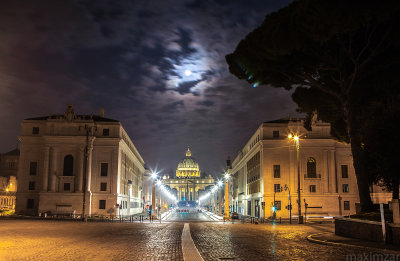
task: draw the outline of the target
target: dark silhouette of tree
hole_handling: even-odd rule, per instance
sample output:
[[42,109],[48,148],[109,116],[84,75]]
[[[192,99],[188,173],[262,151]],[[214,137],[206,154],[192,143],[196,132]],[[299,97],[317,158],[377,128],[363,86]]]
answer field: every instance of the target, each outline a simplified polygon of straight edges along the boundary
[[[385,89],[395,89],[396,70],[399,66],[400,51],[398,30],[400,25],[398,15],[400,8],[398,1],[324,0],[299,0],[267,16],[261,26],[250,33],[241,41],[234,52],[226,56],[230,72],[241,79],[245,79],[255,87],[262,85],[288,89],[296,88],[292,97],[299,107],[299,111],[307,114],[308,124],[315,111],[321,120],[331,123],[331,134],[337,140],[350,143],[357,180],[362,211],[373,207],[368,186],[377,179],[375,171],[371,171],[370,160],[372,156],[366,148],[367,137],[365,127],[374,125],[370,119],[376,117],[366,112],[377,112],[370,106],[377,100],[384,105],[385,101]],[[305,128],[312,128],[309,124]]]

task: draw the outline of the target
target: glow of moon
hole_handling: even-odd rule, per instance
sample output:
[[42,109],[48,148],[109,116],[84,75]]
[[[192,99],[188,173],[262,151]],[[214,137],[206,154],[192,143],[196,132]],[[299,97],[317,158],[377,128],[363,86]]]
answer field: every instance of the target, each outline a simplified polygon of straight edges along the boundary
[[185,70],[185,73],[184,71],[185,76],[189,76],[193,73],[189,70]]

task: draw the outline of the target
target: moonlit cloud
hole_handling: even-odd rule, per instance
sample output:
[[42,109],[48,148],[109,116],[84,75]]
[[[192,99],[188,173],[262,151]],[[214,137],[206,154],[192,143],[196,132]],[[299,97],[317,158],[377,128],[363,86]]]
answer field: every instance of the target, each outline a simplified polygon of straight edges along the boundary
[[[254,89],[244,82],[229,74],[224,57],[233,50],[241,39],[263,21],[265,15],[286,5],[290,1],[219,1],[205,0],[111,1],[99,0],[55,1],[51,0],[25,1],[5,0],[0,10],[0,117],[1,152],[14,149],[20,130],[20,122],[25,118],[63,112],[67,103],[74,103],[78,113],[97,113],[102,106],[107,116],[121,121],[145,160],[151,166],[157,164],[164,169],[174,170],[189,144],[202,170],[216,174],[224,167],[224,161],[229,154],[233,158],[249,137],[263,121],[284,117],[289,113],[294,113],[296,107],[290,97],[290,93],[282,90],[262,87]],[[184,73],[190,69],[190,76]]]

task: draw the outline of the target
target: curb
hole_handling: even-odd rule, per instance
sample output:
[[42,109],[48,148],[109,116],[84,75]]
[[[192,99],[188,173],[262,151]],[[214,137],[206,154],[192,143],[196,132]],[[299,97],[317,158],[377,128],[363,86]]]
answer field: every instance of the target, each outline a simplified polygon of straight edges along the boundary
[[399,253],[400,251],[400,250],[395,250],[383,248],[379,248],[367,246],[363,246],[351,244],[341,243],[334,242],[323,240],[321,240],[313,238],[313,236],[317,236],[318,235],[332,233],[330,232],[321,232],[323,233],[318,233],[309,235],[305,238],[310,242],[323,245],[336,246],[340,246],[353,247],[361,249],[376,250],[382,251]]

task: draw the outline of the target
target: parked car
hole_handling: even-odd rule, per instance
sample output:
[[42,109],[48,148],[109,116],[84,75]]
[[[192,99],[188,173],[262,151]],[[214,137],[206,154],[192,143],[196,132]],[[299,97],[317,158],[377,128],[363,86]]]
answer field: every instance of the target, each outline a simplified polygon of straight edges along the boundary
[[232,214],[231,212],[231,218],[234,219],[239,219],[239,216],[237,212],[233,212]]

